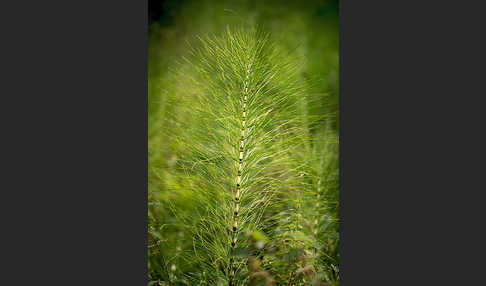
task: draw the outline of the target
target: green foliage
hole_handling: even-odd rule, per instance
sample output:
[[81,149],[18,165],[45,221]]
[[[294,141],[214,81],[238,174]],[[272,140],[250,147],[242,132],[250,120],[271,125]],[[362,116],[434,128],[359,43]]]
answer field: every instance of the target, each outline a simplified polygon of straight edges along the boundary
[[[148,257],[149,285],[337,285],[339,281],[338,232],[338,150],[336,94],[330,87],[333,82],[320,79],[325,73],[306,61],[310,53],[303,47],[297,48],[293,41],[279,36],[278,28],[269,21],[264,25],[258,25],[268,11],[247,20],[247,24],[225,25],[225,29],[201,27],[198,39],[192,37],[186,44],[171,42],[176,60],[165,57],[165,63],[157,62],[156,46],[149,46],[149,235]],[[215,32],[208,36],[204,29]],[[309,18],[302,25],[313,23]]]

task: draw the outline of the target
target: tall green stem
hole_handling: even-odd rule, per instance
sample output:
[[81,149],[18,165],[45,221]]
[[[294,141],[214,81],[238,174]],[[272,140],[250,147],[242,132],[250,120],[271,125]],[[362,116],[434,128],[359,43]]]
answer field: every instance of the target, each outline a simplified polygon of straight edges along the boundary
[[[243,98],[241,124],[241,136],[239,142],[239,152],[238,168],[236,182],[236,190],[234,193],[233,222],[232,231],[232,238],[231,242],[232,252],[236,246],[237,235],[238,229],[238,221],[239,207],[241,196],[241,180],[243,173],[243,163],[244,155],[246,150],[245,140],[247,120],[247,103],[249,92],[248,94],[249,84],[248,86],[251,66],[248,55],[247,59],[248,61],[244,83],[243,92]],[[230,286],[234,285],[235,273],[234,258],[230,256]]]

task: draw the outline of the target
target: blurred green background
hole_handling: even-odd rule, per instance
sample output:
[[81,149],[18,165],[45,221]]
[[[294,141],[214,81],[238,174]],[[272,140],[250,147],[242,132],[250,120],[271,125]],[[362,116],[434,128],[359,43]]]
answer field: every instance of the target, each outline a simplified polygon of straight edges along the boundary
[[[224,30],[227,25],[248,24],[262,26],[277,39],[279,44],[285,46],[295,54],[306,60],[300,70],[303,80],[310,80],[313,94],[320,94],[321,103],[310,108],[312,113],[325,113],[337,118],[338,106],[338,51],[339,47],[338,0],[277,1],[273,0],[266,1],[248,0],[201,0],[197,1],[183,0],[158,1],[154,0],[149,0],[148,80],[149,84],[148,109],[149,123],[157,119],[163,106],[162,92],[164,79],[178,58],[185,55],[188,51],[187,43],[193,43],[197,35],[212,34],[218,34]],[[338,129],[338,121],[334,119],[333,124],[334,129]]]
[[[173,71],[178,68],[180,60],[189,53],[189,45],[197,45],[197,37],[207,35],[220,35],[228,26],[251,25],[262,27],[265,31],[270,33],[275,43],[299,60],[300,65],[297,69],[300,80],[306,81],[307,93],[312,103],[308,107],[308,114],[325,120],[313,122],[314,126],[310,126],[310,132],[326,129],[332,133],[337,133],[339,128],[338,84],[339,78],[339,37],[338,0],[283,1],[229,0],[177,0],[163,1],[149,0],[148,71],[148,169],[149,209],[153,216],[149,216],[149,224],[169,224],[176,220],[169,212],[166,201],[176,198],[176,204],[186,204],[185,209],[191,210],[190,203],[177,196],[177,192],[170,190],[169,186],[180,191],[188,188],[181,175],[174,171],[174,165],[178,158],[173,154],[179,143],[164,130],[178,128],[171,125],[170,117],[174,114],[180,115],[177,110],[172,110],[174,97],[169,94],[174,84]],[[184,243],[191,246],[180,230],[166,225],[164,229],[165,241],[178,243],[166,243],[165,253],[166,257],[174,257],[173,253],[185,249]],[[169,265],[176,260],[162,262]]]

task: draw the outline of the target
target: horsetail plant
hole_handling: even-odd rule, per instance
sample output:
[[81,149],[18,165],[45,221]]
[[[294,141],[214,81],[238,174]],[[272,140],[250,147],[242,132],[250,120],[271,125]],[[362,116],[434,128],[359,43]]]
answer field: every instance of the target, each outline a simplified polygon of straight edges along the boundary
[[327,123],[324,128],[319,129],[314,136],[309,150],[292,149],[293,160],[300,163],[298,168],[301,180],[298,186],[299,190],[295,196],[291,194],[281,199],[287,202],[288,207],[284,209],[281,215],[285,219],[280,219],[280,224],[276,232],[280,240],[294,247],[294,256],[295,264],[289,273],[288,281],[300,285],[306,285],[311,282],[323,281],[337,285],[339,280],[338,259],[338,243],[339,239],[338,232],[338,159],[337,155],[338,137],[330,127]]
[[[159,248],[158,257],[165,258],[160,273],[153,273],[160,281],[168,278],[167,282],[174,285],[259,285],[261,277],[266,285],[298,283],[299,267],[280,267],[271,257],[277,253],[286,253],[298,247],[298,238],[288,250],[284,241],[283,248],[276,242],[290,232],[284,233],[289,224],[281,221],[296,219],[297,229],[306,232],[306,224],[310,216],[318,218],[317,212],[310,214],[304,211],[308,206],[309,190],[319,172],[314,170],[314,160],[322,154],[312,154],[312,150],[319,147],[310,140],[309,119],[306,114],[307,99],[305,85],[297,76],[298,63],[271,40],[270,35],[257,28],[228,28],[222,36],[205,36],[192,46],[190,55],[175,69],[165,88],[166,115],[164,125],[165,138],[171,138],[171,149],[165,153],[172,168],[164,173],[164,189],[169,193],[160,204],[165,217],[158,222],[176,233],[184,233],[184,237],[168,237],[177,241],[177,250]],[[318,228],[320,224],[313,224],[309,236],[319,236]],[[177,263],[175,275],[167,274],[170,263]],[[313,191],[313,195],[322,196],[320,191]],[[150,215],[155,216],[155,209]]]
[[182,145],[179,165],[182,170],[193,177],[192,197],[200,202],[194,235],[194,249],[196,261],[213,270],[208,272],[210,284],[226,280],[229,285],[243,285],[248,278],[245,262],[238,253],[249,245],[245,234],[263,230],[267,219],[265,209],[271,205],[286,176],[286,162],[281,155],[288,151],[298,130],[297,104],[300,97],[299,86],[292,81],[292,66],[284,61],[276,48],[271,42],[268,35],[255,29],[241,29],[233,31],[228,29],[223,37],[201,37],[199,47],[193,49],[193,53],[179,73],[177,78],[184,78],[188,84],[178,97],[184,102],[180,111],[185,115],[183,125],[184,134],[179,138]]

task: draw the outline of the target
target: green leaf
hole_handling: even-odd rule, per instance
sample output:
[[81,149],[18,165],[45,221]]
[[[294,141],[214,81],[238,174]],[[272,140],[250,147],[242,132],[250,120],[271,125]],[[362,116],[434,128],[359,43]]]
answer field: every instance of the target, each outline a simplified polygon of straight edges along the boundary
[[267,242],[268,240],[267,236],[265,236],[265,234],[259,231],[254,231],[252,234],[253,239],[254,239],[258,241],[262,241]]

